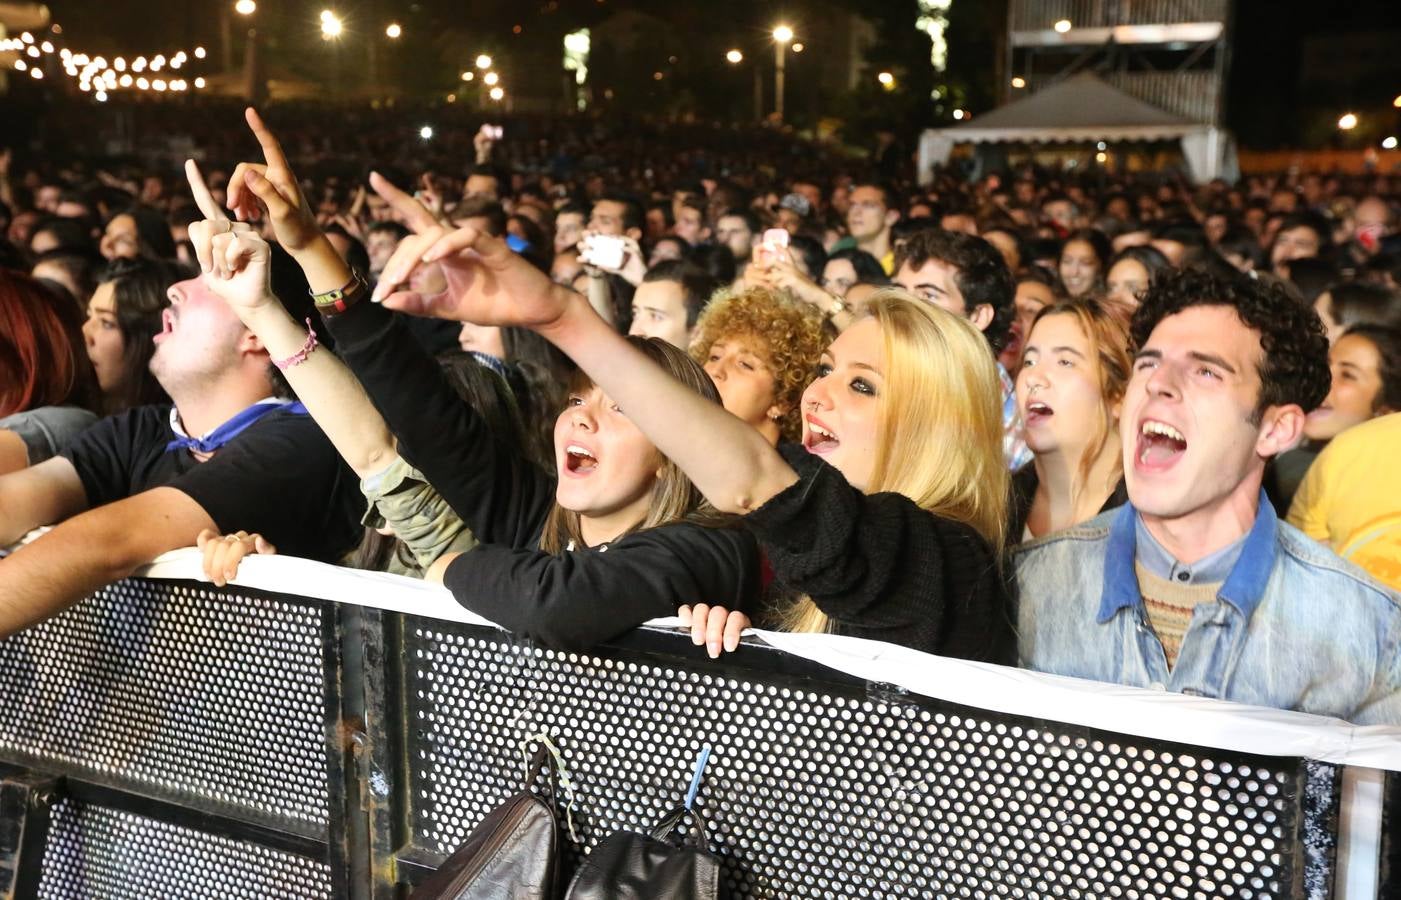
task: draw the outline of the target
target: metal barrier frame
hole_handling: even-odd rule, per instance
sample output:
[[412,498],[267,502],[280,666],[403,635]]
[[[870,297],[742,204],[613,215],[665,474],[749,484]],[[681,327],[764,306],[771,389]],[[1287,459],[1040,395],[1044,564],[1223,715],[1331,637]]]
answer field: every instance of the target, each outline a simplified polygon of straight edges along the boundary
[[[30,755],[0,750],[0,779],[41,785],[49,804],[58,799],[120,811],[198,832],[319,861],[329,866],[332,897],[379,898],[401,897],[441,862],[444,850],[422,840],[415,827],[413,756],[417,749],[407,656],[413,627],[426,622],[436,629],[506,644],[520,643],[498,630],[482,625],[444,622],[353,603],[341,604],[243,586],[229,588],[229,595],[317,603],[320,615],[327,819],[325,831],[314,837],[175,794],[133,789],[125,781]],[[714,662],[682,635],[644,627],[585,655],[592,658],[649,662],[659,665],[892,704],[910,704],[983,719],[1034,721],[926,698],[888,684],[872,683],[749,639],[739,652]],[[1323,898],[1334,894],[1338,827],[1343,766],[1299,758],[1294,762],[1291,795],[1296,798],[1294,840],[1287,850],[1288,885],[1279,896]],[[8,887],[0,877],[0,899],[40,897],[36,846],[47,827],[47,806],[25,823],[17,876]],[[1378,896],[1391,896],[1401,876],[1401,850],[1391,838],[1401,785],[1396,772],[1386,773]],[[1047,720],[1047,726],[1088,739],[1113,739],[1111,732]],[[0,876],[4,873],[6,846],[4,808],[0,803]],[[1223,750],[1215,756],[1256,764],[1262,758]],[[1175,752],[1191,752],[1194,746],[1153,742]],[[219,593],[207,584],[184,582],[202,592]],[[566,851],[575,858],[584,848],[572,844]],[[1316,826],[1310,835],[1303,834],[1306,821]]]

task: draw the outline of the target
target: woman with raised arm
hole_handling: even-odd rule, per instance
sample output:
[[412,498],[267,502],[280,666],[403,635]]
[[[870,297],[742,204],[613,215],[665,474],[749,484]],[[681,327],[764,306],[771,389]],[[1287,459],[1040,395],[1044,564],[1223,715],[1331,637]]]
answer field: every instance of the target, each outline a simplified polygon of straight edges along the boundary
[[[374,298],[397,310],[488,324],[522,325],[537,330],[567,353],[691,479],[716,508],[744,515],[744,525],[758,537],[787,599],[767,614],[767,622],[796,631],[826,631],[887,641],[934,653],[1003,663],[1013,660],[1014,643],[999,563],[1008,484],[1001,454],[1000,395],[996,372],[984,338],[968,322],[898,291],[879,291],[866,313],[830,345],[802,398],[803,442],[775,449],[757,430],[698,397],[611,330],[580,297],[514,258],[504,243],[466,227],[451,233],[425,222],[417,243],[396,254],[387,267]],[[720,604],[720,610],[695,610],[693,637],[703,637],[713,655],[734,647],[745,620]],[[449,287],[431,297],[398,290],[422,261],[441,262]],[[404,209],[404,197],[389,195],[391,202]]]
[[[243,320],[286,365],[285,374],[311,413],[358,474],[387,522],[413,547],[420,529],[438,558],[428,576],[441,578],[461,604],[509,629],[557,647],[586,648],[703,597],[719,597],[741,609],[754,605],[759,590],[759,557],[754,539],[714,512],[677,467],[662,456],[611,398],[585,378],[577,379],[554,431],[558,482],[533,464],[508,435],[492,433],[444,381],[442,371],[387,309],[362,301],[366,292],[320,233],[275,139],[251,109],[247,117],[264,150],[268,165],[240,164],[231,181],[229,203],[240,219],[252,218],[261,204],[279,240],[301,265],[354,376],[329,353],[317,352],[308,332],[266,295],[228,295]],[[257,260],[257,241],[246,231],[230,231],[192,173],[196,195],[210,220],[191,230],[203,267],[214,272],[216,287],[235,260]],[[633,340],[624,345],[672,373],[688,395],[719,410],[719,397],[703,370],[680,351],[656,341]],[[451,513],[482,543],[469,553],[457,553],[447,538]],[[412,200],[416,230],[437,224]]]

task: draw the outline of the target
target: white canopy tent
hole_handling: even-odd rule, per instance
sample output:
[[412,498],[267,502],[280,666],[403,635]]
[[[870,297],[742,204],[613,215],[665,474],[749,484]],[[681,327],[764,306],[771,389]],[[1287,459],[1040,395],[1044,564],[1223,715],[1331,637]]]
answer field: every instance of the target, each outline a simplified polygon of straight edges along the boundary
[[932,179],[932,168],[947,161],[955,144],[1008,143],[1036,144],[1049,143],[1179,141],[1194,181],[1203,182],[1223,177],[1234,181],[1238,174],[1233,143],[1226,131],[1170,113],[1111,86],[1090,72],[1076,75],[992,111],[974,120],[946,129],[927,129],[921,137],[919,148],[919,175],[923,184]]

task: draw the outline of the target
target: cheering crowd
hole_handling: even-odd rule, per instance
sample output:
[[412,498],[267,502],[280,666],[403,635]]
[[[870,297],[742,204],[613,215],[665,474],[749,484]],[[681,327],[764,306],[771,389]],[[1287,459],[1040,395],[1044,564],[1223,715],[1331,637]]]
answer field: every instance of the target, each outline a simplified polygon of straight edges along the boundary
[[562,128],[557,139],[503,145],[483,126],[455,165],[413,173],[396,164],[359,179],[339,174],[293,120],[275,132],[251,109],[245,119],[260,152],[238,161],[226,134],[180,177],[159,167],[65,165],[0,156],[0,546],[56,526],[0,561],[0,635],[38,623],[170,549],[199,545],[211,581],[226,583],[247,553],[278,553],[441,581],[462,605],[550,647],[591,647],[652,618],[678,614],[713,657],[736,649],[744,627],[856,635],[944,655],[1383,724],[1401,725],[1401,488],[1390,466],[1401,454],[1401,180],[1302,175],[1191,187],[1166,177],[1067,176],[1030,169],[965,182],[950,171],[915,187],[893,151],[860,162],[791,152],[657,151]]

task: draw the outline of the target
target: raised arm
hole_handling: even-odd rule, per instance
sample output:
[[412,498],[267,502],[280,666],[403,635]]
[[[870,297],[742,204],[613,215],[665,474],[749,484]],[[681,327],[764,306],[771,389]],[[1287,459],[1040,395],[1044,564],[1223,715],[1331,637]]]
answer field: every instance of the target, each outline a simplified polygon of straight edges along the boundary
[[796,474],[759,432],[672,378],[600,319],[582,296],[554,284],[500,242],[469,227],[442,237],[420,260],[442,263],[448,284],[447,291],[432,297],[394,289],[404,283],[421,257],[397,253],[388,264],[376,294],[388,307],[418,314],[488,324],[517,325],[534,328],[570,356],[618,404],[658,448],[681,467],[712,504],[724,511],[747,512],[798,480]]
[[[243,223],[231,223],[214,202],[194,161],[187,161],[186,170],[195,199],[207,219],[191,224],[189,232],[207,282],[261,341],[274,361],[297,357],[309,344],[307,325],[295,321],[272,294],[268,280],[269,246]],[[312,351],[282,372],[342,458],[361,478],[385,468],[396,458],[392,437],[385,423],[351,372],[332,353]],[[275,141],[250,109],[249,118],[264,145],[269,161],[266,174],[243,165],[238,173],[266,205],[280,237],[288,233],[314,291],[342,276],[349,280],[349,272],[313,223],[302,219],[300,197],[288,198],[286,183],[278,185],[267,176],[286,168]]]

